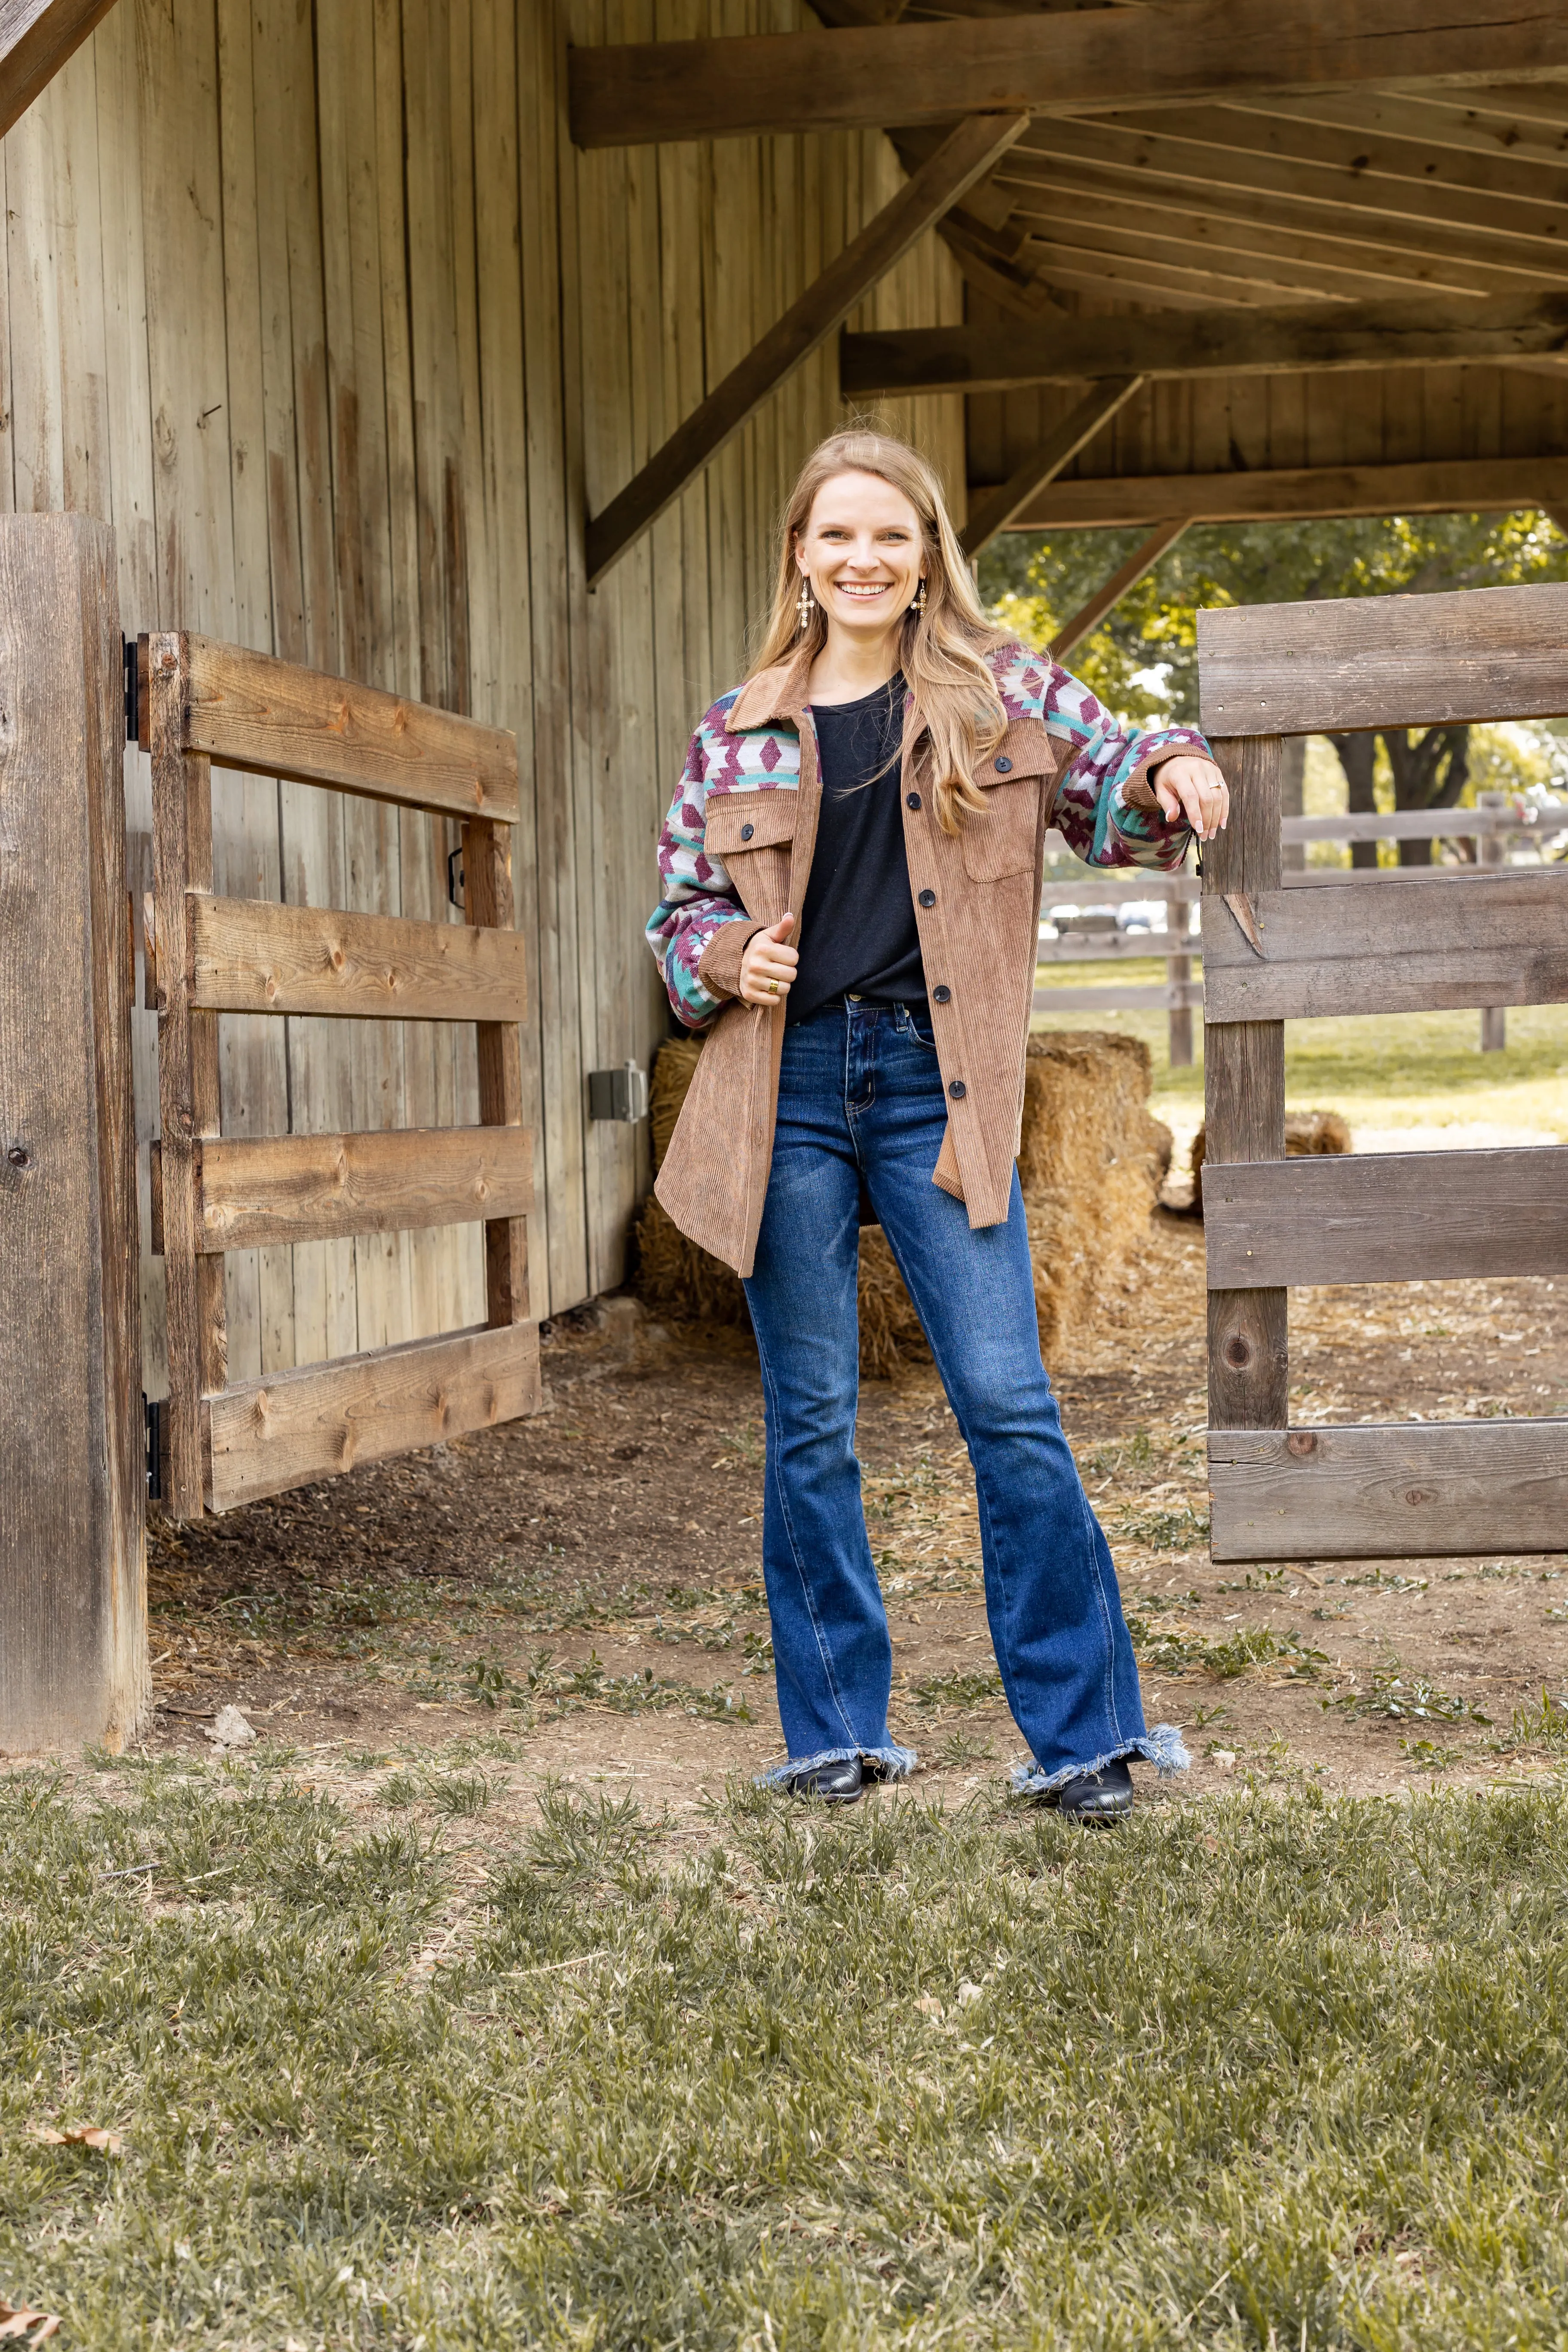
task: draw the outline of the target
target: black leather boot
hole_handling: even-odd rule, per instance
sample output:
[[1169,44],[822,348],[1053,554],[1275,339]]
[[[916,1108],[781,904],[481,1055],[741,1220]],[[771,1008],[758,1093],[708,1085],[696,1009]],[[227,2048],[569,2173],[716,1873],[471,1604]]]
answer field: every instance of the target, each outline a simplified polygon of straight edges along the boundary
[[847,1804],[859,1801],[865,1781],[859,1756],[806,1768],[792,1774],[781,1784],[789,1793],[831,1803]]
[[1126,1759],[1116,1759],[1095,1772],[1080,1774],[1048,1793],[1046,1801],[1059,1810],[1064,1816],[1086,1822],[1116,1822],[1127,1819],[1132,1811],[1133,1790],[1131,1772]]

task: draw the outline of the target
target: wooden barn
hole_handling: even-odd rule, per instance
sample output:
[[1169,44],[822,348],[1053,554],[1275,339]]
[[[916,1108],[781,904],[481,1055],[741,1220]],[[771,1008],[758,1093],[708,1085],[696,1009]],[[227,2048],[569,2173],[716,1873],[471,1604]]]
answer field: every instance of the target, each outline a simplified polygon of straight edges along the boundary
[[[110,525],[125,635],[188,631],[515,733],[519,782],[510,908],[527,972],[517,1097],[534,1150],[527,1252],[535,1318],[617,1286],[648,1168],[646,1122],[606,1116],[590,1076],[647,1064],[669,1024],[642,930],[657,829],[694,715],[739,672],[767,587],[774,516],[799,458],[849,410],[873,407],[936,458],[976,548],[1001,528],[1147,523],[1152,557],[1194,518],[1568,504],[1568,7],[1476,0],[1456,25],[1426,0],[1217,0],[1011,7],[1003,0],[16,0],[0,15],[5,266],[0,276],[0,509]],[[231,1246],[215,1259],[230,1382],[271,1376],[485,1322],[484,1225],[403,1221],[366,1233]],[[457,816],[224,764],[212,758],[210,888],[228,899],[455,924],[464,919]],[[227,1012],[214,1024],[215,1123],[235,1139],[472,1126],[482,1108],[471,1025]],[[164,1276],[151,1199],[161,1109],[154,1014],[134,1013],[142,1337],[134,1406],[165,1389]],[[25,1695],[74,1653],[58,1625],[11,1643],[0,1743],[63,1717]],[[60,1530],[17,1501],[0,1532],[8,1576],[39,1555],[103,1559],[100,1537]],[[149,761],[125,752],[125,881],[139,911],[154,866]],[[0,1458],[12,1491],[58,1492],[61,1465],[25,1433]],[[23,1432],[39,1367],[16,1339],[0,1356],[0,1410]],[[94,1697],[72,1720],[132,1720],[140,1673],[125,1666],[114,1706]],[[112,1643],[141,1640],[132,1538]],[[27,640],[12,635],[7,695],[28,675]],[[29,1031],[8,1025],[9,1091]]]

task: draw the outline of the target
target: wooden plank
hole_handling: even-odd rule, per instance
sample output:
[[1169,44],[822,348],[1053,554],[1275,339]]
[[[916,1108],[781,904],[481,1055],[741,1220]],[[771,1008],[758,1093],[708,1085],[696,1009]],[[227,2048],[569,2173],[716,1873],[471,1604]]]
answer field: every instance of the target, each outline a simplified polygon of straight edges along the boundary
[[159,1016],[162,1213],[166,1298],[168,1367],[166,1508],[176,1520],[201,1516],[204,1486],[198,1400],[205,1390],[222,1386],[227,1372],[222,1262],[199,1255],[195,1164],[199,1142],[220,1134],[219,1026],[216,1012],[204,1010],[191,977],[195,911],[217,904],[205,896],[212,879],[211,781],[208,761],[182,748],[181,636],[154,634],[148,643]]
[[1031,324],[1014,320],[841,336],[839,384],[847,401],[917,393],[1005,391],[1046,383],[1126,374],[1159,378],[1375,369],[1559,355],[1568,345],[1568,292],[1506,294],[1491,303],[1443,295],[1398,301],[1113,315]]
[[1491,837],[1535,831],[1545,835],[1568,821],[1568,803],[1555,807],[1531,804],[1520,810],[1470,809],[1409,810],[1385,814],[1286,817],[1281,824],[1282,840],[1289,843],[1324,840],[1346,843],[1368,841]]
[[[1568,504],[1568,459],[1551,456],[1483,460],[1463,458],[1384,465],[1348,466],[1339,464],[1144,476],[1059,478],[1028,503],[1011,528],[1036,530],[1152,523],[1180,514],[1191,521],[1280,519],[1309,516],[1498,510],[1536,506],[1553,499]],[[1274,389],[1306,380],[1275,378]]]
[[482,1328],[279,1373],[271,1379],[237,1385],[205,1402],[212,1475],[207,1505],[216,1512],[476,1429],[491,1428],[539,1409],[541,1394],[537,1328],[527,1323],[500,1330]]
[[[191,895],[185,914],[194,1004],[217,1011],[453,1021],[518,1021],[525,1009],[525,951],[516,932],[252,901],[205,898]],[[160,969],[184,946],[167,932],[169,915],[160,896]]]
[[1294,733],[1563,716],[1568,705],[1568,584],[1544,583],[1409,597],[1353,599],[1205,611],[1198,620],[1201,724],[1231,733],[1258,726]]
[[1150,12],[1092,11],[574,49],[571,59],[571,136],[582,148],[798,131],[921,125],[978,110],[1026,106],[1037,113],[1082,113],[1141,102],[1173,109],[1206,96],[1416,79],[1427,84],[1518,78],[1528,83],[1568,64],[1568,23],[1512,0],[1475,0],[1459,21],[1439,26],[1412,0],[1363,0],[1357,8],[1256,0],[1205,0]]
[[[1210,1288],[1208,1298],[1208,1385],[1211,1425],[1230,1428],[1281,1428],[1289,1416],[1287,1291],[1276,1287]],[[1209,1150],[1231,1163],[1284,1160],[1284,1032],[1280,1021],[1255,1019],[1218,1030],[1208,1027],[1208,973],[1205,941],[1205,1103]],[[1204,852],[1204,913],[1225,893],[1279,891],[1280,877],[1280,744],[1278,737],[1215,740],[1213,747],[1232,790],[1231,821]]]
[[1191,957],[1195,942],[1190,936],[1154,932],[1121,932],[1109,935],[1072,934],[1039,941],[1037,951],[1037,964],[1089,962],[1103,961],[1125,962],[1137,961]]
[[1203,1186],[1209,1281],[1230,1288],[1561,1274],[1568,1270],[1568,1148],[1542,1146],[1524,1149],[1298,1157],[1277,1163],[1240,1167],[1205,1159]]
[[1355,170],[1364,142],[1279,138],[1279,127],[1227,106],[1156,117],[1106,114],[1091,121],[1055,121],[1024,141],[1004,171],[1004,183],[1029,181],[1039,168],[1041,141],[1047,173],[1087,164],[1086,185],[1102,193],[1110,172],[1121,185],[1183,205],[1215,203],[1220,192],[1243,214],[1255,199],[1278,219],[1287,204],[1316,227],[1369,244],[1417,235],[1431,238],[1434,250],[1482,262],[1499,251],[1550,267],[1557,244],[1552,206],[1456,185],[1445,171],[1412,177]]
[[514,822],[518,812],[516,739],[511,733],[378,689],[193,635],[186,639],[190,698],[184,742],[230,767],[319,784],[415,808]]
[[1384,1558],[1432,1558],[1561,1551],[1568,1505],[1568,1420],[1496,1420],[1470,1422],[1358,1425],[1267,1431],[1210,1428],[1208,1446],[1212,1514],[1211,1554],[1216,1562]]
[[408,1130],[219,1139],[202,1144],[196,1156],[197,1247],[207,1254],[254,1245],[404,1231],[485,1219],[523,1219],[531,1209],[533,1194],[531,1137],[516,1127]]
[[1184,516],[1162,520],[1130,557],[1053,636],[1048,648],[1053,661],[1063,662],[1075,646],[1095,631],[1121,598],[1149,572],[1188,528]]
[[1018,462],[1005,482],[973,504],[960,541],[966,555],[973,559],[1037,495],[1041,488],[1069,464],[1142,386],[1142,375],[1108,377],[1093,384],[1081,401]]
[[0,746],[5,850],[0,857],[0,1295],[5,1301],[5,1344],[0,1350],[0,1752],[126,1743],[148,1704],[137,1229],[131,1064],[131,952],[125,889],[118,614],[113,533],[80,517],[27,517],[0,522],[0,687],[7,717]]
[[[513,905],[509,833],[498,824],[478,818],[465,825],[463,846],[466,915],[470,925],[489,927],[491,936],[511,931]],[[485,1233],[487,1321],[493,1328],[525,1322],[529,1315],[529,1277],[525,1206],[511,1205],[487,1219]],[[520,1131],[522,1114],[521,1035],[517,1020],[479,1022],[476,1031],[480,1119],[492,1128]],[[526,953],[519,958],[518,972],[526,975]]]
[[677,498],[693,476],[719,452],[762,403],[841,324],[851,310],[951,205],[1006,152],[1026,125],[1027,116],[1016,112],[980,115],[963,121],[739,362],[631,481],[588,526],[586,560],[589,586],[596,585],[611,566]]
[[1202,1007],[1205,994],[1200,982],[1185,982],[1163,985],[1125,984],[1119,986],[1046,987],[1034,992],[1033,1012],[1039,1014],[1056,1012],[1135,1009],[1172,1011]]
[[1203,901],[1203,943],[1209,1024],[1568,1001],[1568,870],[1551,867],[1425,875],[1410,881],[1370,875],[1359,888],[1336,880],[1310,891],[1264,890],[1248,898],[1262,951],[1252,947],[1234,912],[1212,896]]
[[[1197,875],[1156,873],[1146,869],[1134,874],[1100,872],[1080,866],[1069,875],[1047,874],[1042,894],[1042,911],[1047,913],[1053,904],[1081,908],[1117,905],[1129,901],[1181,900],[1190,904],[1199,898],[1202,885]],[[1063,837],[1053,830],[1047,835],[1047,856],[1062,856],[1071,855]]]
[[0,8],[0,136],[11,129],[108,12],[113,0],[5,0]]

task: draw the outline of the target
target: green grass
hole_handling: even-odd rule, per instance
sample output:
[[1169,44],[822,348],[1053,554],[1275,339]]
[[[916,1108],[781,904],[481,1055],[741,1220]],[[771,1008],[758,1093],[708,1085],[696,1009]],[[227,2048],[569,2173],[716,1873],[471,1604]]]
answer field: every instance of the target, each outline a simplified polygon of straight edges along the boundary
[[[1479,1121],[1541,1127],[1568,1138],[1568,1005],[1509,1009],[1505,1051],[1483,1055],[1479,1051],[1479,1014],[1452,1012],[1299,1021],[1286,1024],[1286,1096],[1289,1108],[1337,1108],[1352,1120],[1383,1127]],[[1202,1023],[1194,1022],[1196,1061],[1191,1068],[1173,1069],[1168,1065],[1166,1014],[1134,1011],[1037,1015],[1037,1026],[1113,1030],[1144,1039],[1153,1058],[1155,1105],[1200,1107],[1203,1096]],[[1043,966],[1037,977],[1041,987],[1147,983],[1164,980],[1164,965],[1142,958],[1126,965]]]
[[[111,2352],[199,2346],[624,2352],[874,2352],[874,2347],[1365,2347],[1365,2352],[1562,2347],[1568,2303],[1563,2179],[1568,2127],[1568,1793],[1559,1785],[1363,1802],[1245,1790],[1207,1804],[1143,1807],[1125,1832],[1092,1835],[987,1796],[945,1820],[906,1796],[823,1817],[746,1789],[714,1811],[708,1851],[669,1838],[626,1801],[576,1804],[559,1790],[475,1895],[458,1850],[473,1825],[359,1827],[326,1797],[250,1764],[106,1772],[86,1803],[43,1775],[0,1781],[0,2295],[64,2314],[60,2344]],[[34,2137],[86,2124],[120,2135],[120,2158]]]

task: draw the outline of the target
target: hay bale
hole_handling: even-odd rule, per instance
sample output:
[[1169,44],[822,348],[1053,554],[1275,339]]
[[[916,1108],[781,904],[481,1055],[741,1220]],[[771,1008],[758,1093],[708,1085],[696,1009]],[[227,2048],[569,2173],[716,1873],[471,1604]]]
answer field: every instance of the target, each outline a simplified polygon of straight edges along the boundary
[[[1121,1268],[1139,1247],[1171,1157],[1172,1135],[1146,1110],[1152,1073],[1148,1049],[1132,1038],[1100,1033],[1066,1032],[1034,1036],[1027,1049],[1019,1164],[1035,1269],[1037,1309],[1047,1360],[1092,1322],[1103,1270]],[[637,1226],[636,1294],[660,1317],[748,1328],[749,1319],[740,1279],[681,1234],[656,1200],[649,1199]],[[861,1370],[870,1377],[890,1377],[901,1364],[931,1360],[923,1332],[884,1234],[875,1226],[861,1231],[858,1283]],[[701,1049],[698,1040],[681,1038],[660,1048],[649,1097],[655,1165],[660,1166]]]
[[1093,1324],[1108,1276],[1120,1273],[1141,1250],[1173,1148],[1171,1131],[1147,1111],[1152,1068],[1147,1046],[1136,1039],[1109,1032],[1041,1032],[1029,1039],[1025,1068],[1025,1097],[1018,1161],[1031,1247],[1042,1348],[1049,1363]]
[[[1316,1111],[1287,1113],[1285,1123],[1286,1157],[1348,1154],[1352,1149],[1351,1130],[1345,1118],[1338,1111]],[[1193,1177],[1193,1213],[1202,1216],[1202,1172],[1206,1154],[1206,1124],[1200,1124],[1194,1138],[1192,1157]]]

